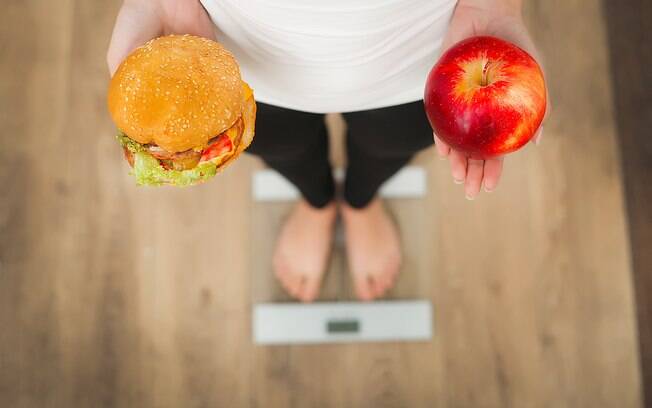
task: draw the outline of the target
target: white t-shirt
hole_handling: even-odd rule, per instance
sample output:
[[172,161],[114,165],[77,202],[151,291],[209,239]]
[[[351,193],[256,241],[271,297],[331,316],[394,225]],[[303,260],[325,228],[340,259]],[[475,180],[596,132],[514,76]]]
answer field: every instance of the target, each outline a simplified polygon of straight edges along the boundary
[[427,75],[439,56],[439,49],[457,0],[201,0],[217,28],[217,39],[235,55],[239,62],[244,80],[250,84],[258,101],[297,110],[320,113],[357,111],[396,105],[422,99]]

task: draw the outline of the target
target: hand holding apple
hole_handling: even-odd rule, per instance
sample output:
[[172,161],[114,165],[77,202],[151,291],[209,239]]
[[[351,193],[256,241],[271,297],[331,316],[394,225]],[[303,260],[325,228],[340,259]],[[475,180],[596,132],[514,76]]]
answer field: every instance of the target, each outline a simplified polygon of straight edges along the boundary
[[429,76],[424,100],[428,116],[435,131],[435,138],[439,155],[449,159],[453,176],[457,183],[464,183],[467,198],[474,199],[483,184],[486,191],[495,190],[502,171],[503,154],[516,150],[532,139],[537,141],[541,133],[540,125],[546,112],[547,96],[542,72],[535,61],[537,53],[520,17],[520,2],[509,0],[461,0],[458,4],[442,48],[445,52]]

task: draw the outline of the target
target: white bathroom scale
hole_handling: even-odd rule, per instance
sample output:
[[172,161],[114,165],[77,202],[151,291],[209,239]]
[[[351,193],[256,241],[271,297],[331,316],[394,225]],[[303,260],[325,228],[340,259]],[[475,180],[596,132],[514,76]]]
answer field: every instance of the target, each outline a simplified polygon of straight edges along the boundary
[[253,311],[253,329],[254,343],[263,345],[371,342],[430,341],[433,332],[432,307],[430,301],[382,301],[366,303],[360,302],[327,302],[310,304],[292,303],[265,303],[255,305]]

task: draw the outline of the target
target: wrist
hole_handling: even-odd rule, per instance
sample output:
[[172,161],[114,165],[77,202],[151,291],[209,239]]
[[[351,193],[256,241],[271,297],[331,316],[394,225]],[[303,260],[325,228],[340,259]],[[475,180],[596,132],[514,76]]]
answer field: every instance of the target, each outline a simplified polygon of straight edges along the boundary
[[498,12],[519,16],[522,16],[523,0],[458,0],[458,7],[470,7],[487,11]]

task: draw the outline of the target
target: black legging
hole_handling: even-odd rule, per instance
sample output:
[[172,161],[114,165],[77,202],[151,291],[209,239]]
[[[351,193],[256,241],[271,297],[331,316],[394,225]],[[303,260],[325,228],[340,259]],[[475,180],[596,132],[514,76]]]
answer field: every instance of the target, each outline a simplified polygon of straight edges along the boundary
[[[343,195],[348,204],[356,208],[365,207],[373,198],[381,184],[403,167],[418,151],[433,144],[432,132],[425,115],[422,101],[417,102],[384,108],[343,114],[348,126],[346,147],[348,159]],[[293,183],[312,206],[321,208],[334,199],[335,188],[328,156],[328,138],[323,115],[296,111],[266,104],[258,103],[256,134],[253,142],[247,151],[261,157],[266,163]]]

